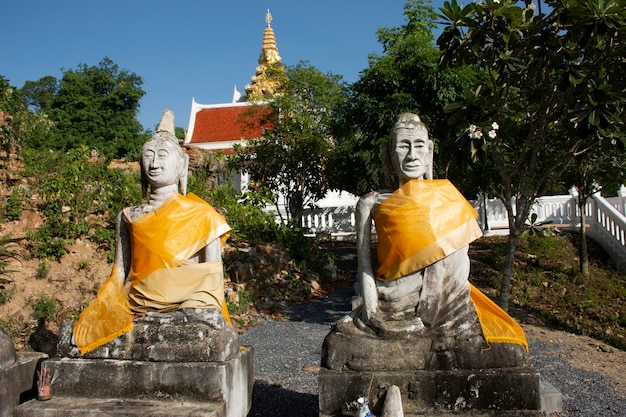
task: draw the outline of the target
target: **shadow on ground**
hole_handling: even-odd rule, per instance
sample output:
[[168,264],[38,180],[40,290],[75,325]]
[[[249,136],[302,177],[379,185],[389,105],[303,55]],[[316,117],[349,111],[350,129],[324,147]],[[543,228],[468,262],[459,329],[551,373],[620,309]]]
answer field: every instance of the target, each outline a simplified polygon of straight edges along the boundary
[[318,396],[313,394],[294,392],[283,388],[279,386],[271,385],[261,381],[257,381],[254,385],[252,407],[247,417],[317,417],[319,413]]
[[308,304],[292,305],[288,306],[283,315],[287,317],[292,321],[302,321],[307,323],[322,324],[332,324],[351,311],[351,302],[354,292],[353,287],[346,287],[338,290],[321,299],[316,300]]

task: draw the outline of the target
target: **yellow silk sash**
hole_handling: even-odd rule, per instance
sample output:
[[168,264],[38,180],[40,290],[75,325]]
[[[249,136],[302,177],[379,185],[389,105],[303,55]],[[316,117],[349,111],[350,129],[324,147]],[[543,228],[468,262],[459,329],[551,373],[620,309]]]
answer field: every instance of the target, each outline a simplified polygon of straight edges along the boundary
[[173,307],[184,308],[200,308],[212,305],[221,308],[225,305],[224,300],[224,290],[223,265],[221,261],[187,264],[174,268],[162,268],[155,271],[140,282],[132,286],[128,296],[133,312],[147,312],[168,309]]
[[500,343],[511,343],[524,345],[528,352],[528,344],[523,329],[513,318],[479,290],[470,283],[470,300],[474,303],[478,318],[482,328],[484,336],[487,342]]
[[230,229],[223,217],[216,212],[209,204],[191,193],[186,196],[176,194],[152,212],[147,213],[136,219],[131,223],[132,237],[132,252],[130,276],[132,285],[136,285],[155,270],[162,268],[174,268],[211,242],[220,237],[223,244],[229,235]]
[[382,202],[375,212],[374,217],[378,240],[378,254],[379,266],[376,273],[376,278],[382,281],[391,281],[419,270],[441,259],[482,236],[482,232],[476,221],[477,213],[469,203],[448,180],[410,180]]
[[[231,230],[223,217],[204,201],[191,193],[186,196],[175,194],[154,211],[143,215],[131,223],[131,269],[129,273],[131,287],[146,288],[146,284],[140,285],[147,277],[164,275],[156,271],[162,269],[177,268],[186,260],[219,236],[223,244]],[[101,287],[96,298],[81,314],[74,327],[74,339],[80,351],[84,354],[112,340],[126,332],[132,330],[132,313],[128,298],[115,265],[111,274]],[[220,274],[221,290],[216,291],[214,283],[207,284],[206,279],[200,281],[204,289],[199,291],[193,286],[187,286],[193,293],[211,291],[207,305],[213,304],[210,298],[219,298],[218,302],[226,319],[231,322],[223,296],[223,278]],[[215,277],[218,272],[215,265],[204,267],[191,267]],[[163,285],[163,280],[155,280],[161,290],[169,288]],[[182,277],[177,272],[170,277]],[[184,298],[181,294],[177,294],[178,299]],[[155,291],[156,286],[150,286]],[[221,295],[214,296],[220,291]],[[198,306],[197,302],[192,306]]]
[[73,334],[74,340],[82,355],[112,340],[133,329],[133,317],[123,284],[118,273],[117,268],[114,264],[110,275],[101,286],[95,299],[81,313],[73,328]]

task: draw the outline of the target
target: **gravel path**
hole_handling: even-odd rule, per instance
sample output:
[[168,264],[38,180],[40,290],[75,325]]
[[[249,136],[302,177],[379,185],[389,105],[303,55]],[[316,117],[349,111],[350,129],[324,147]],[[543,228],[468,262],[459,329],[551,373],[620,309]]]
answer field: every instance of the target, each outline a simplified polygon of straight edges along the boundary
[[[560,415],[575,417],[626,417],[626,398],[623,394],[623,388],[618,391],[614,389],[616,384],[614,380],[600,372],[587,370],[584,363],[580,363],[580,366],[574,366],[567,351],[576,347],[567,346],[567,341],[563,340],[558,341],[534,337],[532,330],[526,332],[530,347],[531,363],[540,373],[542,378],[557,388],[563,395],[563,404],[564,412]],[[591,363],[605,360],[610,354],[597,349],[595,353],[587,359]],[[562,332],[550,332],[556,336],[565,335],[567,339],[580,339],[583,344],[592,339],[581,336],[576,336]],[[622,385],[626,382],[622,376]],[[620,367],[624,366],[623,362]]]
[[[339,318],[350,311],[351,289],[344,289],[307,305],[291,307],[286,315],[297,321],[288,322],[271,319],[241,335],[241,343],[255,347],[255,373],[256,381],[253,396],[253,405],[249,417],[318,417],[317,378],[321,354],[322,343],[332,324]],[[613,391],[612,386],[615,382],[605,378],[603,374],[571,366],[563,353],[554,342],[544,337],[534,337],[539,332],[527,332],[530,346],[531,364],[539,371],[543,378],[557,388],[564,396],[564,412],[559,416],[576,417],[626,417],[626,399]]]
[[249,417],[318,417],[318,385],[317,378],[321,355],[322,343],[335,320],[350,312],[351,289],[344,289],[306,305],[292,306],[285,315],[297,321],[288,322],[271,319],[260,325],[247,330],[240,338],[240,343],[254,346],[254,371],[256,380],[253,395],[253,404]]

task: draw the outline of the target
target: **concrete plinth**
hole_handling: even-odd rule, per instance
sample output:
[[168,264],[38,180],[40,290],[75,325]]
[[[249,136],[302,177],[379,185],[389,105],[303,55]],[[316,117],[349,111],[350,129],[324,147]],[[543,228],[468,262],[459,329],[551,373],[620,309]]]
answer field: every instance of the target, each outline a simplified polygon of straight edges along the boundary
[[509,416],[541,416],[547,411],[559,411],[560,393],[541,384],[539,373],[529,363],[524,345],[501,343],[487,344],[482,336],[471,332],[449,336],[441,332],[432,331],[424,334],[408,334],[403,337],[393,338],[380,337],[347,316],[334,326],[324,340],[319,377],[319,396],[320,416],[356,415],[358,397],[368,397],[370,410],[376,415],[380,415],[388,388],[396,385],[399,389],[404,415],[437,416],[455,415],[484,416],[496,415]]
[[62,398],[53,398],[48,401],[33,401],[19,407],[16,411],[14,417],[29,417],[33,416],[44,417],[131,417],[137,416],[164,417],[176,416],[181,417],[225,417],[224,403],[201,403],[185,401],[155,401],[108,399],[91,399],[76,397],[64,397]]
[[57,350],[57,356],[71,358],[104,359],[114,359],[163,362],[225,362],[237,356],[239,349],[238,334],[232,325],[228,324],[219,310],[211,308],[189,308],[163,313],[149,313],[134,320],[133,330],[83,355],[72,342],[74,321],[66,321],[60,330],[60,338]]
[[[86,359],[54,358],[45,362],[52,372],[59,370],[59,378],[52,388],[53,399],[45,405],[33,401],[16,407],[17,416],[48,417],[83,415],[92,416],[103,416],[111,410],[118,409],[114,415],[129,416],[163,415],[245,417],[250,409],[254,382],[253,365],[253,349],[242,346],[235,358],[224,362],[158,362],[106,359]],[[146,411],[170,407],[174,403],[185,403],[191,407],[189,413],[180,409],[174,414],[154,414]],[[192,414],[196,408],[210,410],[213,414]],[[72,398],[82,399],[77,408],[70,404]],[[84,409],[92,409],[91,414],[80,414]]]
[[22,401],[29,398],[34,398],[36,394],[35,378],[37,366],[40,361],[48,357],[46,354],[34,352],[27,352],[23,353],[17,353],[13,362],[7,363],[0,368],[0,417],[13,417],[14,408]]
[[540,410],[539,374],[531,367],[516,367],[504,369],[475,369],[453,370],[381,371],[367,372],[361,371],[320,369],[319,378],[320,391],[319,395],[320,415],[335,415],[340,412],[346,415],[350,414],[349,404],[362,396],[366,396],[370,386],[369,400],[370,408],[375,412],[381,408],[387,388],[393,385],[400,387],[404,413],[413,414],[502,410]]

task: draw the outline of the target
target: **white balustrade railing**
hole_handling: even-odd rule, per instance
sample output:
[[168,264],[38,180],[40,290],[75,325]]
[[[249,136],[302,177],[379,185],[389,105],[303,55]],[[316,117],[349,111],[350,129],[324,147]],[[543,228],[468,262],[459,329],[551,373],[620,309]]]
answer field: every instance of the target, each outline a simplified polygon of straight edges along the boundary
[[[558,195],[538,198],[532,208],[530,214],[537,214],[535,224],[558,225],[576,225],[578,221],[576,198],[570,195]],[[499,199],[472,200],[471,203],[479,214],[478,221],[484,231],[495,231],[504,229],[508,230],[508,214],[503,202]]]
[[308,209],[304,214],[302,223],[304,227],[310,230],[310,232],[315,234],[324,233],[335,235],[349,235],[354,233],[355,228],[355,219],[354,206],[340,206],[336,207],[331,207]]
[[613,206],[605,199],[600,196],[593,198],[593,203],[595,203],[595,207],[590,206],[595,209],[592,213],[596,218],[596,222],[593,223],[594,226],[605,231],[613,237],[621,245],[625,244],[624,232],[626,229],[626,218]]
[[[588,200],[585,209],[588,235],[600,243],[620,269],[626,272],[626,189],[621,188],[618,197],[604,198],[598,193]],[[354,211],[357,198],[344,199],[334,207],[331,201],[326,200],[323,207],[305,210],[303,218],[303,226],[309,229],[311,235],[330,235],[336,238],[354,237],[355,216]],[[569,228],[580,228],[580,220],[576,195],[558,195],[537,198],[530,213],[536,213],[535,225],[555,226]],[[495,233],[508,233],[508,215],[504,205],[500,199],[483,198],[470,202],[479,214],[478,219],[480,226],[486,234]]]
[[586,214],[589,219],[590,226],[587,231],[587,234],[601,245],[616,265],[622,272],[626,273],[626,216],[615,207],[606,199],[598,195],[593,197],[586,206]]
[[619,212],[623,215],[626,215],[626,197],[623,197],[619,196],[621,197],[616,197],[606,198],[606,201],[612,206]]

